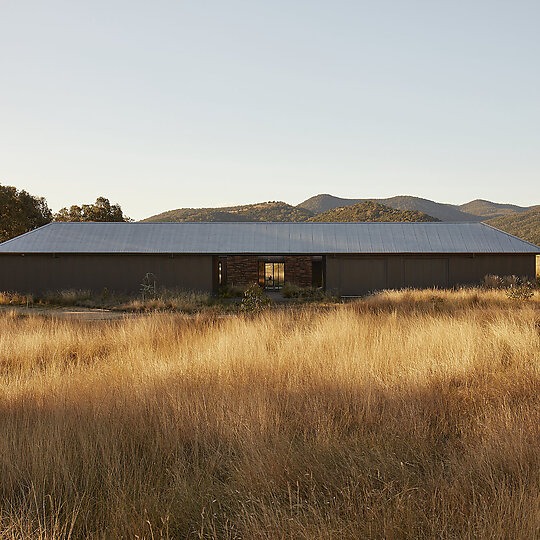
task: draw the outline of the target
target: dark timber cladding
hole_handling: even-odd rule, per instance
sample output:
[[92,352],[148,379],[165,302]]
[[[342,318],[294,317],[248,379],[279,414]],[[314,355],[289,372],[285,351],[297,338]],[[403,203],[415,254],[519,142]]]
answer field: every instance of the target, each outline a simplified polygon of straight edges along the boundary
[[158,287],[175,289],[177,288],[200,291],[212,291],[212,257],[193,255],[165,255],[63,254],[54,255],[40,254],[26,254],[24,255],[0,255],[0,290],[6,290],[39,293],[49,291],[72,289],[88,290],[100,293],[104,290],[132,293],[140,292],[146,273],[154,274]]
[[524,254],[452,254],[428,255],[416,254],[416,255],[364,256],[326,256],[326,269],[327,275],[326,286],[328,290],[337,291],[344,296],[353,296],[365,294],[371,291],[385,289],[445,287],[454,287],[462,285],[478,285],[487,274],[522,276],[532,280],[535,275],[536,262],[534,255]]
[[40,293],[47,290],[78,289],[138,292],[146,274],[152,274],[158,287],[213,292],[224,286],[257,283],[269,289],[280,289],[286,281],[302,286],[320,286],[344,296],[355,296],[386,288],[419,287],[444,287],[477,284],[488,274],[525,276],[531,279],[535,276],[535,258],[540,252],[536,246],[481,223],[53,223],[0,244],[0,290]]

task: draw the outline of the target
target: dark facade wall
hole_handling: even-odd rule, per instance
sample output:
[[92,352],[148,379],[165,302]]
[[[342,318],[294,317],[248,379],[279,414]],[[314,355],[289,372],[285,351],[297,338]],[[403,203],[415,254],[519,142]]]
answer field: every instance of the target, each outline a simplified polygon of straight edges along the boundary
[[458,283],[467,283],[465,284],[477,283],[483,279],[485,275],[492,274],[501,276],[514,275],[521,277],[525,276],[532,280],[535,278],[536,270],[536,255],[520,254],[514,255],[479,255],[459,258],[455,257],[450,258],[449,265],[451,280]]
[[258,256],[238,256],[229,256],[225,259],[220,258],[220,260],[225,260],[227,283],[229,285],[247,285],[258,282]]
[[146,273],[154,273],[157,287],[212,292],[212,257],[203,255],[139,255],[113,254],[109,255],[89,254],[73,254],[53,256],[49,254],[39,255],[7,255],[0,255],[0,290],[9,291],[28,292],[38,294],[51,290],[80,289],[102,292],[105,287],[110,291],[133,293],[139,292]]
[[327,290],[339,292],[339,294],[346,296],[354,296],[360,294],[358,290],[367,291],[379,290],[386,288],[388,281],[388,260],[385,258],[369,257],[327,257],[326,272],[326,278]]
[[[0,254],[0,290],[39,294],[49,290],[84,289],[100,293],[105,287],[110,291],[138,293],[146,273],[153,273],[156,277],[157,286],[162,287],[211,292],[216,281],[215,270],[218,258],[204,255],[133,255],[120,254],[102,255],[96,254],[44,255],[30,255]],[[526,276],[533,280],[535,273],[535,255],[523,254],[494,255],[378,256],[326,256],[326,289],[344,295],[359,295],[386,288],[421,287],[437,286],[442,287],[479,284],[486,274]],[[218,260],[226,262],[227,284],[246,284],[258,282],[258,256],[229,256]],[[311,286],[312,261],[310,256],[285,256],[285,280],[304,286]]]
[[394,289],[409,287],[416,288],[439,287],[453,287],[463,285],[476,285],[481,283],[486,274],[523,276],[534,280],[536,269],[535,255],[531,254],[431,255],[413,255],[363,256],[326,256],[326,290],[337,292],[342,295],[360,295],[387,288]]
[[285,270],[285,282],[293,283],[302,287],[310,287],[312,284],[312,260],[310,256],[284,256]]

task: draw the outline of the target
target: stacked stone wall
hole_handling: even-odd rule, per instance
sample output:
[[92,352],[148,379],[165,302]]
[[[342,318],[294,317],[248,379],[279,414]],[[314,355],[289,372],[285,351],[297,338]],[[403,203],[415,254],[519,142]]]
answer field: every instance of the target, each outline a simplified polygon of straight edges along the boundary
[[238,256],[228,256],[226,260],[226,267],[227,285],[247,285],[258,282],[258,256],[246,256],[240,255]]
[[[228,285],[247,285],[259,282],[259,261],[257,256],[242,255],[224,257],[219,259],[224,262],[226,277],[226,281]],[[310,256],[284,256],[285,274],[285,282],[292,283],[304,287],[310,287],[312,284],[312,262]]]
[[312,262],[310,256],[287,256],[284,258],[285,264],[285,282],[292,283],[302,287],[310,287],[312,284]]

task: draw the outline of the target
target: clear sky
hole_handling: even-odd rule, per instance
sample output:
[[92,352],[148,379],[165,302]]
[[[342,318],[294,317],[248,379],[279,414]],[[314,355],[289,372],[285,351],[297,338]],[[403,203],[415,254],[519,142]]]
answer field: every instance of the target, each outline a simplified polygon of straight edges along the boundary
[[540,2],[536,0],[369,0],[220,0],[0,0],[0,181],[46,197],[54,211],[65,205],[91,202],[101,195],[121,204],[127,214],[138,219],[172,208],[239,204],[278,199],[295,204],[312,195],[325,192],[344,197],[381,197],[406,194],[459,204],[477,198],[528,205],[540,203]]

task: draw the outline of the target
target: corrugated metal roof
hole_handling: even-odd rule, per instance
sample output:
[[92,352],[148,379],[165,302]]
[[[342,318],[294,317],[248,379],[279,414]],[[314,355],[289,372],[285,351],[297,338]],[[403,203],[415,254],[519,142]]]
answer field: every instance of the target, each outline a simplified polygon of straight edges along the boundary
[[482,223],[446,223],[442,222],[416,223],[261,223],[67,223],[52,223],[0,244],[0,253],[198,253],[229,254],[250,253],[269,254],[412,253],[540,253],[539,247]]

